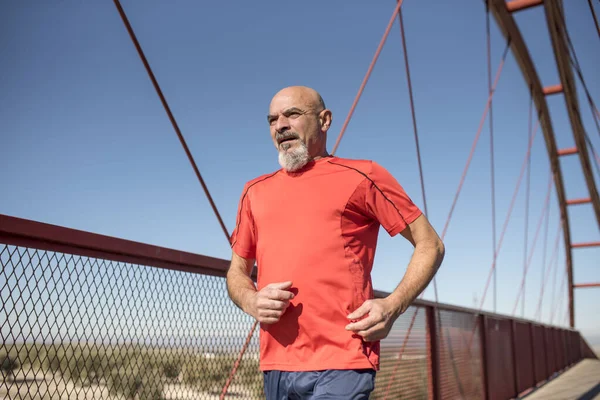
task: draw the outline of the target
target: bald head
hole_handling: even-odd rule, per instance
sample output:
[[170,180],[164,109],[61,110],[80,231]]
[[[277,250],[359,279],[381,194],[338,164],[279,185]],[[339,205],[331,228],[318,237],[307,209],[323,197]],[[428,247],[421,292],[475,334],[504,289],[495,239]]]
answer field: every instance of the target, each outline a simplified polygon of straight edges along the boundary
[[271,102],[271,106],[274,101],[278,101],[282,97],[293,98],[306,104],[307,106],[312,108],[317,111],[320,111],[326,108],[326,107],[321,95],[315,90],[312,88],[304,86],[291,86],[283,89],[276,93]]
[[272,139],[279,152],[279,161],[285,170],[296,170],[304,166],[307,162],[327,155],[326,146],[326,134],[330,126],[332,119],[331,111],[327,109],[321,95],[314,89],[303,86],[289,86],[277,92],[270,102],[268,118]]

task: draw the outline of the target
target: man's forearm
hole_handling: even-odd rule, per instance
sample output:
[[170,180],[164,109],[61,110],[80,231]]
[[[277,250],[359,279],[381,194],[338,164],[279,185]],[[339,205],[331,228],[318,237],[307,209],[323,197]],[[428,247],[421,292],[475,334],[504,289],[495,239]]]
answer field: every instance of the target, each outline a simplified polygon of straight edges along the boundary
[[402,281],[388,297],[393,303],[398,314],[405,312],[408,307],[427,286],[434,276],[438,269],[444,257],[444,248],[441,241],[423,241],[417,244],[414,251]]
[[234,303],[242,310],[248,314],[248,310],[247,306],[249,297],[256,293],[256,288],[251,278],[238,268],[230,268],[227,273],[226,280],[227,288],[229,296]]

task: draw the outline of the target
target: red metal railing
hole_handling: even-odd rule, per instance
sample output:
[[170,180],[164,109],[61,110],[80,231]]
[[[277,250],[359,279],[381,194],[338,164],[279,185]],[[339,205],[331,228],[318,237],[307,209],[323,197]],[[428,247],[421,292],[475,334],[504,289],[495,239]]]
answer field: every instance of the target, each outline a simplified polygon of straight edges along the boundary
[[[223,387],[252,321],[228,300],[224,283],[228,261],[66,228],[0,215],[0,293],[3,306],[0,312],[0,361],[5,378],[0,386],[0,397],[18,398],[26,394],[34,398],[49,395],[66,398],[76,396],[111,399],[120,394],[130,398],[216,398]],[[378,375],[372,399],[431,398],[471,398],[508,399],[526,391],[583,358],[596,356],[577,331],[516,318],[421,300],[417,300],[405,314],[398,319],[388,338],[382,341],[382,367]],[[255,334],[227,394],[244,398],[262,398],[262,383],[258,365],[258,338]],[[387,296],[385,292],[376,292],[376,296]]]

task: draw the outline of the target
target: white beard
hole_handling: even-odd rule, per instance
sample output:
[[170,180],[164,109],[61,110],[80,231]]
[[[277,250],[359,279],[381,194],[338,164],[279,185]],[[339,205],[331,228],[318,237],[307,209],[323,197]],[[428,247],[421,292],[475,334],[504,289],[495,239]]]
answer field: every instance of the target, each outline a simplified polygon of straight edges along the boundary
[[308,149],[302,141],[298,140],[297,146],[292,149],[286,150],[286,144],[284,143],[283,147],[279,151],[278,160],[281,167],[287,171],[292,172],[296,171],[300,169],[306,165],[310,160]]

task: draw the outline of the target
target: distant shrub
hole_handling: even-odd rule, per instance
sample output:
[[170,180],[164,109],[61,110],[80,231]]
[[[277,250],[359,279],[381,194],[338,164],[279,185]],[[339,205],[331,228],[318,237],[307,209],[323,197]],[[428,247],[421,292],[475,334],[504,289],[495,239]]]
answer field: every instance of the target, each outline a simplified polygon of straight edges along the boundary
[[180,360],[175,361],[171,360],[163,364],[163,372],[165,376],[166,377],[170,379],[174,379],[178,377],[181,371],[181,366],[179,362],[178,361]]
[[164,400],[163,389],[163,384],[159,377],[158,370],[150,368],[139,367],[135,365],[127,365],[113,372],[108,382],[109,390],[111,394],[117,394],[125,396],[125,398],[133,400]]
[[7,380],[7,379],[11,381],[14,380],[14,371],[19,368],[19,365],[16,359],[13,358],[8,355],[7,355],[3,357],[0,367],[2,371],[4,379]]
[[[26,373],[44,372],[58,375],[80,387],[99,385],[107,388],[111,394],[123,399],[132,400],[162,400],[167,394],[171,399],[175,392],[182,390],[195,390],[206,393],[219,394],[225,384],[238,354],[220,353],[206,353],[196,350],[146,346],[134,344],[107,345],[90,343],[65,342],[50,344],[15,344],[0,346],[0,359],[4,379],[15,379],[18,368],[26,368]],[[253,357],[244,356],[229,390],[234,390],[245,399],[263,398],[262,375],[258,367],[258,360]]]

